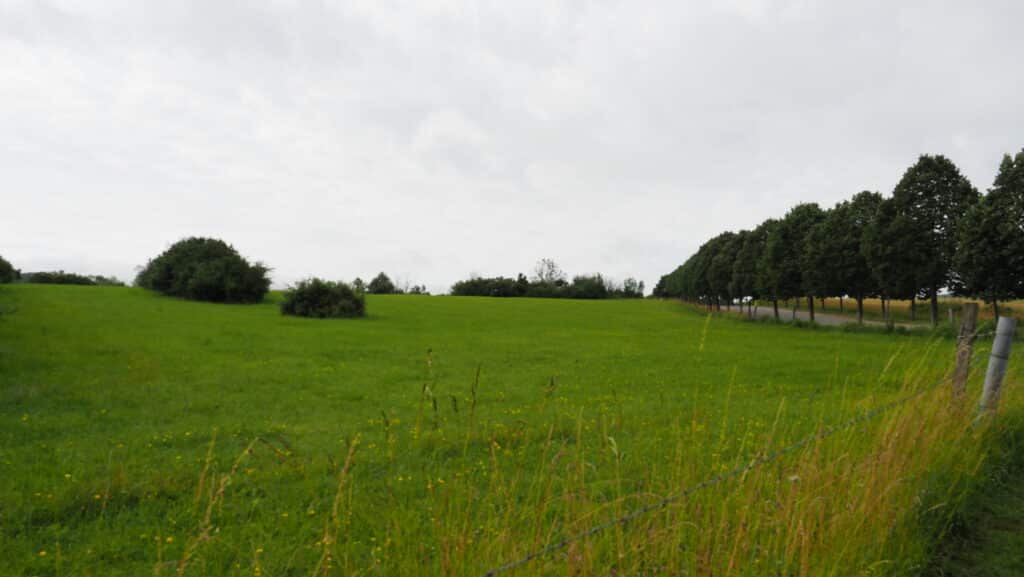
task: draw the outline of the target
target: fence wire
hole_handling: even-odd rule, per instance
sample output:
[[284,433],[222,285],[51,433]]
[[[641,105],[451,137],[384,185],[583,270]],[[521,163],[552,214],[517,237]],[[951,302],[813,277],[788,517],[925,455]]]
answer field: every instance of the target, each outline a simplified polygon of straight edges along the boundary
[[[808,436],[797,442],[759,457],[754,458],[750,462],[685,488],[654,503],[641,507],[624,516],[602,523],[558,541],[518,559],[487,571],[480,577],[492,577],[518,568],[536,559],[558,551],[577,541],[587,538],[617,525],[625,525],[637,518],[653,511],[659,510],[674,502],[682,500],[698,492],[744,475],[748,472],[838,433],[847,430],[881,415],[892,409],[905,404],[951,382],[953,378],[952,374],[931,385],[900,398],[881,405],[862,414]],[[979,355],[976,350],[972,356]]]

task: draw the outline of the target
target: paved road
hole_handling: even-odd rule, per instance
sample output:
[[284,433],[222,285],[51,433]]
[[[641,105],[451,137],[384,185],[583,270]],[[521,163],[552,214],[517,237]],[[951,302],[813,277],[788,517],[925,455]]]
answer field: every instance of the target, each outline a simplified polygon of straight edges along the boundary
[[[816,310],[815,319],[816,323],[829,326],[839,326],[856,323],[856,317],[820,312],[820,310]],[[769,306],[760,306],[755,309],[756,316],[761,317],[774,317],[773,307]],[[793,312],[791,308],[785,308],[780,305],[779,312],[780,320],[789,320],[793,318]],[[807,321],[809,321],[810,317],[807,309],[803,307],[796,311],[796,318]],[[927,324],[901,323],[896,323],[897,326],[908,328],[927,328]],[[884,327],[885,323],[881,321],[865,320],[863,325],[870,326]]]

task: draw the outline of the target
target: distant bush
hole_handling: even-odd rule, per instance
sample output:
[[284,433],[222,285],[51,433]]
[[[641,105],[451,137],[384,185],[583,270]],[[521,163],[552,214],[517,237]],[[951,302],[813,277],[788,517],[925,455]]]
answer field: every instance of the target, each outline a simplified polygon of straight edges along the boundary
[[92,278],[87,276],[74,273],[67,273],[62,270],[54,272],[39,272],[25,273],[21,279],[25,282],[39,284],[85,285],[94,285],[99,284]]
[[384,272],[380,272],[369,284],[367,287],[367,291],[372,294],[396,294],[398,291],[396,287],[392,281]]
[[0,256],[0,283],[9,283],[19,278],[19,271],[16,270],[11,263]]
[[477,277],[455,283],[451,290],[451,294],[457,296],[480,296],[503,297],[517,297],[526,296],[529,284],[525,277],[520,274],[517,280],[503,277],[485,278]]
[[365,316],[365,297],[348,284],[341,282],[324,281],[317,277],[301,281],[285,292],[281,307],[281,313],[289,315],[318,318],[348,318]]
[[231,303],[252,303],[261,301],[269,289],[270,281],[267,275],[269,269],[260,263],[251,264],[238,254],[233,247],[218,239],[192,237],[180,241],[152,260],[139,273],[134,284],[168,295],[194,300]]
[[574,277],[572,282],[567,289],[567,297],[579,299],[602,299],[609,298],[610,292],[604,278],[600,274],[589,276],[578,276]]

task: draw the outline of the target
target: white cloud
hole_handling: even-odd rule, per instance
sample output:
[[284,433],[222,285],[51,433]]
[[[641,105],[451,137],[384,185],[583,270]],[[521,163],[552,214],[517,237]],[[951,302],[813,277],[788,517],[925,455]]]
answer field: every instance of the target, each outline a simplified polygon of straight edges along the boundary
[[183,235],[222,236],[249,256],[273,265],[278,285],[312,274],[333,278],[369,277],[381,269],[439,291],[473,270],[485,275],[527,272],[538,257],[556,258],[567,271],[643,277],[649,286],[719,230],[752,226],[804,199],[829,205],[861,189],[888,191],[919,152],[947,153],[980,188],[990,184],[1001,154],[1023,147],[1024,117],[1019,108],[1024,75],[1016,60],[1024,45],[1014,26],[1024,14],[1020,3],[872,2],[842,5],[806,1],[730,0],[715,3],[594,1],[397,3],[393,2],[28,2],[1,0],[0,5],[0,206],[0,254],[26,270],[57,268],[130,277],[132,269]]

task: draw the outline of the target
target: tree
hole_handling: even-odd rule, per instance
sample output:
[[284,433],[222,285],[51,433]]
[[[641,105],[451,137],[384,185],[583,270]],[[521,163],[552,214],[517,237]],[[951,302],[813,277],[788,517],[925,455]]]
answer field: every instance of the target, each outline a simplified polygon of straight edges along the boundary
[[552,259],[544,258],[535,264],[534,275],[535,281],[542,284],[557,285],[566,282],[566,275]]
[[396,288],[394,284],[388,276],[384,272],[380,272],[377,276],[372,279],[367,288],[368,292],[372,294],[396,294]]
[[840,221],[846,214],[835,214],[842,211],[841,204],[825,212],[823,218],[811,227],[805,236],[801,255],[802,285],[807,294],[823,298],[840,296],[843,292],[840,283],[837,262],[833,257],[835,247],[833,245]]
[[[741,247],[741,237],[738,233],[726,232],[720,235],[716,244],[717,249],[710,259],[707,271],[707,282],[716,304],[720,308],[720,301],[724,300],[728,309],[732,300],[736,295],[732,294],[730,288],[732,280],[732,274],[738,252]],[[740,234],[746,234],[745,230]]]
[[5,283],[9,283],[19,278],[20,272],[16,270],[10,262],[0,256],[0,284]]
[[643,281],[638,281],[632,277],[628,277],[623,281],[623,285],[620,292],[622,298],[643,298],[644,294],[644,285]]
[[356,292],[361,294],[366,292],[366,283],[360,277],[356,277],[352,283],[352,287]]
[[878,287],[861,246],[864,229],[871,223],[882,201],[881,195],[875,192],[863,191],[854,196],[851,200],[837,204],[828,214],[825,219],[814,228],[805,247],[805,271],[810,271],[811,282],[817,286],[823,295],[841,297],[848,295],[856,299],[858,312],[858,323],[863,323],[863,302],[866,297],[878,294]]
[[776,221],[769,219],[751,231],[741,231],[737,240],[741,245],[735,256],[730,287],[730,293],[737,297],[748,299],[748,314],[752,314],[752,308],[754,301],[764,297],[758,271],[758,264],[762,255],[768,234]]
[[916,234],[916,226],[906,215],[900,214],[893,199],[885,199],[879,203],[874,216],[864,227],[861,244],[861,251],[870,269],[882,299],[886,321],[891,321],[891,312],[884,308],[888,299],[906,299],[914,295],[918,284],[916,278],[915,261],[921,240]]
[[816,203],[803,203],[792,208],[786,215],[771,231],[767,238],[761,262],[766,276],[766,282],[774,298],[796,298],[798,304],[800,296],[809,295],[809,310],[812,321],[814,317],[813,295],[805,288],[802,257],[807,236],[811,229],[824,218],[824,213]]
[[958,249],[954,258],[954,267],[960,284],[958,293],[979,296],[992,305],[998,318],[998,301],[1024,298],[1024,150],[1014,157],[1004,156],[992,188],[964,216],[960,224]]
[[977,202],[979,194],[953,163],[942,155],[922,155],[914,165],[908,168],[894,190],[892,199],[896,214],[905,218],[911,234],[918,236],[917,252],[907,256],[906,261],[913,268],[915,284],[913,294],[929,298],[931,302],[931,318],[933,326],[938,320],[938,292],[945,287],[956,288],[958,280],[953,274],[953,260],[957,246],[959,222],[968,209]]

